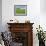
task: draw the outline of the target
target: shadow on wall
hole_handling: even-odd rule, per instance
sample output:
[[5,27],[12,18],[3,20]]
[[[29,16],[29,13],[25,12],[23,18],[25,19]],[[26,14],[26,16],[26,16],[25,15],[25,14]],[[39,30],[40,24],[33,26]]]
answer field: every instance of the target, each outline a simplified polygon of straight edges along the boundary
[[40,12],[45,13],[46,13],[46,0],[40,0]]
[[35,33],[33,33],[33,46],[39,46],[39,41]]
[[2,31],[2,0],[0,0],[0,31]]

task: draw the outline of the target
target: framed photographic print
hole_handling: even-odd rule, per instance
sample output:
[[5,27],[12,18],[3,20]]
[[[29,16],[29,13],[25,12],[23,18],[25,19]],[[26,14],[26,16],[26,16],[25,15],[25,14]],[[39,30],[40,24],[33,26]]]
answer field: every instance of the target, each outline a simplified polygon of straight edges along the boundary
[[27,5],[14,5],[14,16],[26,16],[27,14]]

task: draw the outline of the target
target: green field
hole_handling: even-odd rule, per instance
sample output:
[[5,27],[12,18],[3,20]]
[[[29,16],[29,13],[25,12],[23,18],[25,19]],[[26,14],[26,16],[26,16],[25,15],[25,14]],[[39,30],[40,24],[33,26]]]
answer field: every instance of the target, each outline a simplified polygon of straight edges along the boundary
[[25,9],[16,8],[16,14],[25,14]]

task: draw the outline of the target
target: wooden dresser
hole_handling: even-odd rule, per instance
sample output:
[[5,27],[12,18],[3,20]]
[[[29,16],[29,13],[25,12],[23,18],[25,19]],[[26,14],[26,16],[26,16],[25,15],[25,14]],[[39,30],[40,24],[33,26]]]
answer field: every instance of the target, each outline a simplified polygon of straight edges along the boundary
[[33,46],[33,30],[31,29],[33,29],[32,25],[34,24],[32,23],[6,23],[10,26],[8,27],[10,32],[12,33],[12,37],[13,41],[20,43],[24,43],[23,44],[22,46]]

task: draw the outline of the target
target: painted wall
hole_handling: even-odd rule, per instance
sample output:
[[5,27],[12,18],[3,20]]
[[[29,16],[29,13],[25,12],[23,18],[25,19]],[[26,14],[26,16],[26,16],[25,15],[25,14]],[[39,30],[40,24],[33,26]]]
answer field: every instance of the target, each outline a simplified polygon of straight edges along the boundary
[[46,13],[46,0],[40,0],[40,8],[41,12]]
[[46,31],[46,20],[45,22],[46,18],[46,0],[40,0],[40,23],[43,28],[44,31]]
[[[42,7],[42,4],[45,4],[43,2],[39,0],[2,0],[2,19],[3,31],[7,31],[8,29],[8,27],[7,22],[12,19],[16,19],[20,22],[25,22],[25,20],[30,20],[31,23],[34,23],[33,28],[33,37],[34,35],[33,40],[33,44],[34,46],[38,46],[38,40],[36,36],[36,26],[37,28],[40,23],[41,25],[45,30],[46,28],[45,29],[46,25],[46,21],[45,23],[46,18],[46,14],[43,13],[41,7],[42,9],[44,5]],[[14,16],[14,5],[17,5],[15,4],[26,5],[27,5],[27,16]],[[37,39],[37,40],[36,41],[36,39]]]
[[2,0],[0,0],[0,31],[2,31]]
[[[28,19],[31,21],[29,22],[37,23],[38,24],[40,19],[39,14],[40,16],[40,0],[34,0],[36,1],[32,0],[27,0],[29,1],[25,0],[18,0],[20,1],[16,0],[3,0],[2,3],[2,22],[4,27],[8,21],[11,19],[15,19],[19,20],[19,22],[23,22]],[[25,5],[26,3],[27,7],[27,16],[14,16],[14,5],[17,5],[15,4]],[[4,28],[6,30],[5,26]],[[18,18],[19,18],[20,19],[18,19]],[[22,18],[23,18],[23,19],[22,20]],[[37,20],[38,20],[38,21],[37,22]]]

